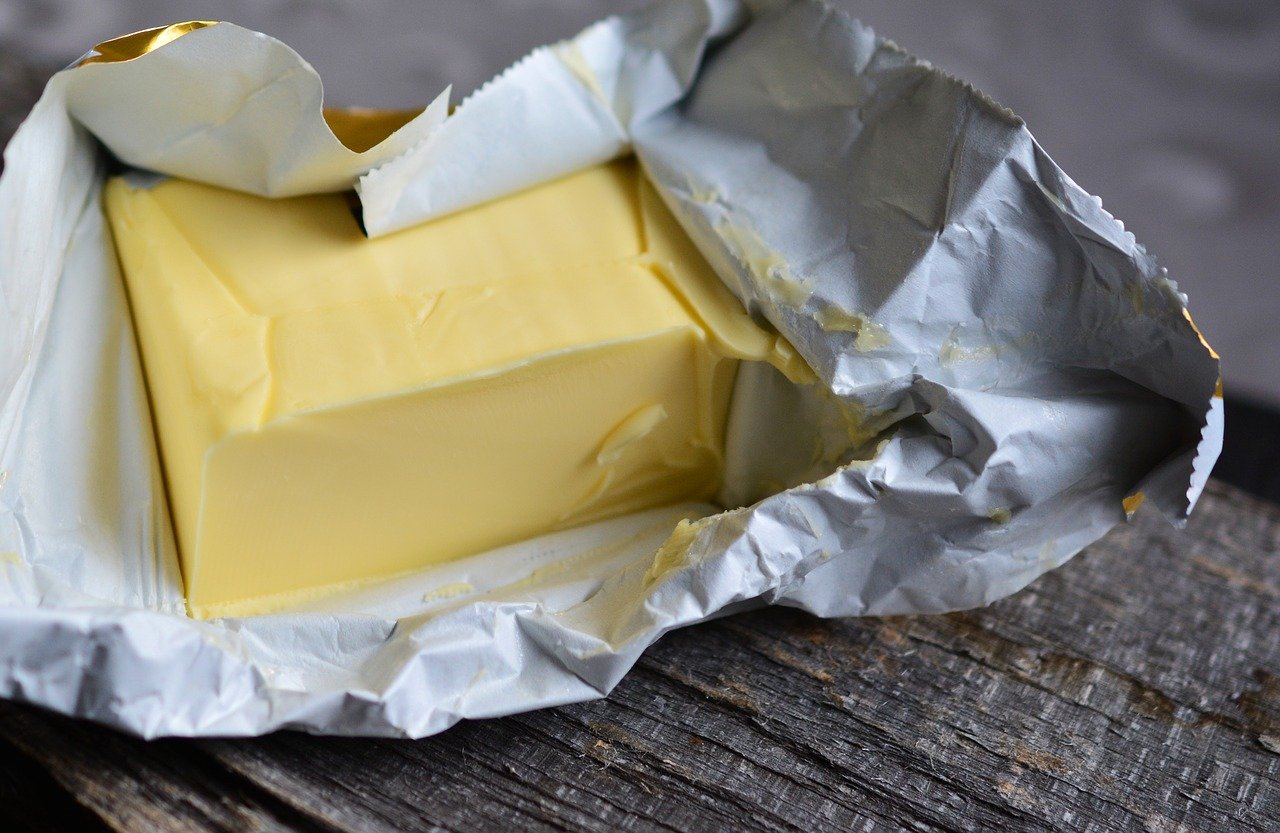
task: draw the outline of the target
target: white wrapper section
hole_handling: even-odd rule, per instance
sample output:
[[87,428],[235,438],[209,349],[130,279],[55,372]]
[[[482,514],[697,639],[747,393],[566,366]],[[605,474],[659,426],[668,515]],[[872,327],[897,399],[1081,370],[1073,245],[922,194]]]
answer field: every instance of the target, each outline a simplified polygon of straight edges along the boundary
[[[319,733],[424,736],[457,722],[602,696],[662,632],[739,609],[780,602],[825,615],[936,612],[983,605],[1015,591],[1096,539],[1145,498],[1179,523],[1193,507],[1222,444],[1218,360],[1190,321],[1183,295],[1127,231],[1057,168],[1014,114],[817,2],[667,2],[592,26],[572,41],[538,50],[481,89],[446,119],[447,93],[381,144],[362,154],[345,149],[323,123],[316,73],[284,44],[225,23],[197,30],[130,62],[89,64],[57,74],[8,149],[0,194],[0,694],[146,735],[252,735],[288,726]],[[273,196],[356,187],[370,234],[381,234],[548,179],[632,149],[698,246],[747,307],[782,330],[817,373],[818,384],[798,387],[765,366],[745,368],[735,393],[723,504],[664,508],[526,542],[274,616],[200,622],[187,619],[140,368],[98,193],[109,161]]]

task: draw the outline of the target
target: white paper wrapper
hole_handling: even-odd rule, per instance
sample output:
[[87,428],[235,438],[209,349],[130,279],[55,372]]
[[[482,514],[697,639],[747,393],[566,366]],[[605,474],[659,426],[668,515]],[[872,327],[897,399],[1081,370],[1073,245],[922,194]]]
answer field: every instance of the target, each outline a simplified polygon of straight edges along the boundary
[[[1218,361],[1187,316],[1184,297],[1131,235],[1054,165],[1014,114],[818,3],[666,2],[594,25],[572,41],[533,52],[445,117],[447,94],[382,144],[361,155],[344,149],[320,119],[320,79],[283,44],[225,23],[195,31],[130,62],[89,64],[57,74],[6,152],[0,209],[0,694],[146,735],[252,735],[286,727],[321,733],[424,736],[457,722],[602,696],[664,631],[751,606],[786,603],[825,616],[944,611],[982,605],[1015,591],[1102,535],[1144,495],[1177,523],[1192,509],[1221,446]],[[723,504],[666,508],[533,540],[279,615],[203,622],[187,619],[136,349],[98,194],[110,155],[134,166],[274,196],[356,187],[370,234],[385,233],[603,160],[631,149],[698,246],[743,303],[784,332],[820,378],[800,388],[763,365],[743,371],[735,394]]]

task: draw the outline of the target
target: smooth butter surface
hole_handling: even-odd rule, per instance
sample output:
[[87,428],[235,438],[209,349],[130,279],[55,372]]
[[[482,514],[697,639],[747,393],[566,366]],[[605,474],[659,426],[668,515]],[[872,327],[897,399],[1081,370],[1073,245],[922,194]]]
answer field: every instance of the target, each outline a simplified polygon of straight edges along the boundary
[[190,607],[196,616],[245,615],[278,609],[292,600],[429,565],[560,528],[678,500],[708,498],[718,486],[727,404],[738,359],[782,361],[787,345],[753,323],[706,265],[630,160],[606,165],[376,241],[364,238],[342,194],[273,201],[174,179],[143,190],[117,178],[107,185],[106,203],[127,283],[156,419]]

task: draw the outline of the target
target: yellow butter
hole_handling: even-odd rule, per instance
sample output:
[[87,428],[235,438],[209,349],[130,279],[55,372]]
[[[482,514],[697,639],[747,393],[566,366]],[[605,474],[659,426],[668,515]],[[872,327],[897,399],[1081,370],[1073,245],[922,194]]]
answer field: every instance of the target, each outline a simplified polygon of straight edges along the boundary
[[106,205],[126,280],[156,422],[190,609],[196,616],[245,615],[275,610],[301,598],[456,558],[568,526],[680,500],[710,498],[719,484],[728,401],[738,360],[778,360],[780,337],[754,323],[706,264],[629,159],[600,167],[380,239],[365,239],[343,194],[270,200],[174,179],[145,189],[116,178],[106,188]]

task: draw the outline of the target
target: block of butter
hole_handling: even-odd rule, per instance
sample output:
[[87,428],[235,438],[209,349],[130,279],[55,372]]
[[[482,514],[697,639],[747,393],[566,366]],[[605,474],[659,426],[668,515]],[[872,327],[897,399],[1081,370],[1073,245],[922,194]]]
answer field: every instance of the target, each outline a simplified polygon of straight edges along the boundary
[[155,419],[190,610],[199,617],[268,613],[325,592],[391,576],[566,527],[663,504],[711,498],[721,479],[726,416],[739,360],[795,361],[784,340],[754,322],[706,264],[632,161],[623,159],[377,240],[365,238],[344,194],[271,200],[176,179],[138,184],[137,178],[115,178],[105,190],[106,207],[128,290]]

